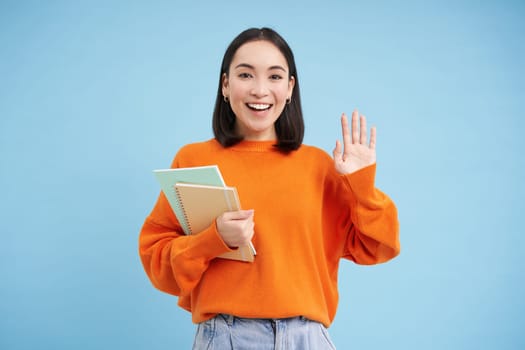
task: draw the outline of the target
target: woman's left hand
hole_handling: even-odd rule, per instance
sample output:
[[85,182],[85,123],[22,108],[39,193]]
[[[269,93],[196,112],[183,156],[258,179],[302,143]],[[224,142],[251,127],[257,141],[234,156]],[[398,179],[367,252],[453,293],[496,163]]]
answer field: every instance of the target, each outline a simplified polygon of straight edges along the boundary
[[351,128],[350,132],[347,115],[343,113],[341,119],[343,139],[344,151],[339,140],[336,141],[336,146],[333,152],[334,161],[336,169],[340,174],[349,174],[357,171],[375,163],[376,161],[376,153],[375,149],[376,139],[376,130],[373,126],[370,131],[370,141],[367,145],[367,129],[365,116],[359,114],[357,110],[352,113]]

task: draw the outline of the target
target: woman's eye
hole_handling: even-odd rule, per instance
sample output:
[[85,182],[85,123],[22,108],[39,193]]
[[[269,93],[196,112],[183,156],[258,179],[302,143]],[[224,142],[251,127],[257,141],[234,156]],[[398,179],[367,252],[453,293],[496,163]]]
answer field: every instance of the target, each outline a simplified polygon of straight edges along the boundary
[[245,79],[250,78],[251,76],[251,74],[247,73],[240,73],[239,76],[240,78]]
[[275,74],[276,75],[271,75],[270,78],[272,80],[281,80],[282,78],[282,76]]

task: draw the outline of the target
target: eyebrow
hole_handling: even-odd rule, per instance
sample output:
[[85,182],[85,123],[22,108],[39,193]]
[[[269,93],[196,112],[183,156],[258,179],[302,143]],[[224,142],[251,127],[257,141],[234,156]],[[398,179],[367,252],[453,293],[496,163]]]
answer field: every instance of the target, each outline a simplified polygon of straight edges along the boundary
[[[245,63],[239,63],[235,68],[235,69],[240,68],[244,68],[255,69],[255,67],[249,64]],[[281,70],[284,72],[286,72],[286,69],[283,67],[279,65],[275,65],[270,67],[269,66],[268,70],[275,70],[273,69]]]

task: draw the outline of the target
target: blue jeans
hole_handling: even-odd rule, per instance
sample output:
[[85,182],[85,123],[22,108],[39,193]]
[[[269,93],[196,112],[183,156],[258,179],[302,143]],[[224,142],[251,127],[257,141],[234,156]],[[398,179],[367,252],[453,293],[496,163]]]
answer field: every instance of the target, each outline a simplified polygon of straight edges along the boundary
[[326,328],[320,323],[300,317],[281,319],[247,319],[221,314],[207,321],[198,324],[197,330],[192,350],[320,350],[334,350],[335,346],[330,339]]

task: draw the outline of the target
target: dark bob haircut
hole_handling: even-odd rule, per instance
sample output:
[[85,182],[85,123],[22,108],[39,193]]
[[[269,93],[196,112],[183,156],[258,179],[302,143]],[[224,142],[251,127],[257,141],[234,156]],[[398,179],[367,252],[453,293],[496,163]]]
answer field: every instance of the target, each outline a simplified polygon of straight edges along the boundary
[[289,80],[292,76],[295,80],[295,85],[293,89],[290,103],[285,105],[285,108],[275,123],[275,128],[277,136],[277,142],[275,146],[281,151],[286,153],[297,149],[301,146],[304,135],[304,123],[301,105],[300,96],[299,84],[294,57],[291,49],[284,39],[274,30],[267,28],[252,28],[244,31],[235,38],[228,47],[224,55],[221,67],[218,90],[213,115],[213,130],[215,138],[225,147],[233,146],[243,140],[242,136],[237,134],[235,130],[235,125],[236,117],[229,103],[224,100],[222,93],[222,81],[224,74],[229,75],[229,69],[234,56],[236,52],[243,44],[254,41],[263,40],[267,41],[273,44],[278,48],[285,58],[287,62],[289,70]]

